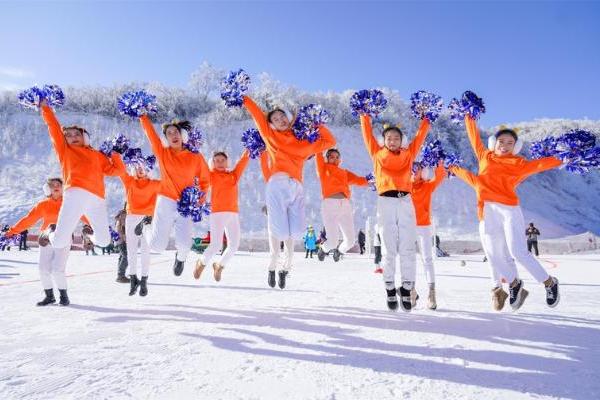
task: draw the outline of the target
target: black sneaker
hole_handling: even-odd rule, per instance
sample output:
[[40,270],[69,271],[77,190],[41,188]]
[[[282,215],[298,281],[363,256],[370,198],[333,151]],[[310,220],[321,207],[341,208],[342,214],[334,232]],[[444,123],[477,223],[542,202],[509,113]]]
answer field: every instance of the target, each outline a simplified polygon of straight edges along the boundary
[[276,271],[273,270],[269,270],[268,273],[268,284],[271,288],[275,288],[276,284]]
[[179,261],[176,257],[175,259],[173,269],[173,271],[175,276],[179,276],[182,274],[184,267],[184,261]]
[[280,289],[284,289],[286,285],[286,278],[288,274],[288,271],[282,270],[280,270],[278,274],[279,279],[278,280],[278,285]]
[[129,296],[131,296],[135,295],[137,291],[140,284],[140,280],[137,277],[137,275],[130,275],[130,287]]
[[320,261],[324,261],[325,258],[327,254],[320,246],[317,253],[318,259]]
[[140,288],[139,292],[140,296],[144,297],[145,296],[148,294],[147,283],[148,276],[142,276],[142,277],[140,281]]
[[398,308],[398,301],[396,288],[394,286],[393,282],[386,282],[386,286],[387,304],[388,309],[392,311],[396,311]]
[[333,260],[336,262],[338,262],[340,258],[341,254],[339,250],[336,248],[337,249],[333,249]]
[[524,290],[524,285],[522,280],[518,280],[517,284],[513,288],[513,285],[509,286],[510,305],[513,310],[514,311],[518,310],[523,304],[528,295],[528,291]]
[[557,306],[560,300],[559,286],[559,282],[556,278],[551,276],[552,284],[545,287],[546,291],[546,302],[549,307],[553,308]]
[[406,312],[410,312],[412,308],[412,298],[411,293],[413,285],[412,282],[403,282],[402,286],[397,289],[399,298],[400,298],[400,302],[402,310]]
[[146,225],[150,224],[152,221],[152,216],[145,216],[136,226],[134,230],[135,235],[137,236],[141,236],[143,231],[143,227]]
[[59,289],[60,295],[59,305],[64,306],[68,306],[70,303],[67,293],[67,290],[65,289]]
[[57,301],[56,300],[53,293],[53,289],[46,289],[44,290],[45,294],[45,298],[41,301],[37,303],[37,306],[44,306],[55,303]]

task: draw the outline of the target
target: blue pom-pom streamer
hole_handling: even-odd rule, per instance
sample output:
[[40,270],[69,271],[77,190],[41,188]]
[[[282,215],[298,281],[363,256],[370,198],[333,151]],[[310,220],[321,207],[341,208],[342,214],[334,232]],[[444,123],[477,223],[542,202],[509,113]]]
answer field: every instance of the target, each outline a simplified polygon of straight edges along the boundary
[[145,160],[146,164],[148,170],[152,170],[155,167],[156,163],[156,156],[152,155],[148,155]]
[[103,142],[102,143],[99,148],[99,151],[105,155],[106,157],[110,157],[112,153],[113,149],[113,144],[111,140],[107,140]]
[[533,142],[532,143],[529,150],[530,151],[530,155],[532,159],[537,159],[554,155],[556,150],[557,143],[555,137],[550,136],[541,140]]
[[117,105],[118,109],[121,114],[135,118],[141,117],[142,115],[153,114],[157,112],[156,96],[150,94],[143,90],[127,92],[117,98]]
[[436,139],[436,140],[430,142],[423,146],[420,157],[421,161],[421,167],[429,167],[436,168],[440,161],[445,159],[445,154],[440,140]]
[[230,72],[221,82],[221,97],[225,102],[228,107],[241,107],[243,104],[243,96],[247,93],[250,82],[250,76],[242,69]]
[[449,103],[448,107],[450,110],[450,117],[453,123],[460,123],[464,121],[464,115],[469,114],[476,120],[480,119],[481,114],[485,113],[486,109],[482,99],[477,96],[473,91],[465,91],[460,100],[455,98]]
[[306,140],[310,143],[313,143],[320,138],[319,127],[329,121],[329,114],[321,105],[315,104],[308,104],[308,105],[301,107],[293,123],[292,130],[295,136],[299,140]]
[[562,161],[567,171],[578,174],[585,174],[594,169],[600,168],[600,147],[596,146],[596,136],[590,132],[583,130],[572,130],[556,138],[552,137],[548,137],[539,141],[533,142],[530,148],[530,153],[532,158],[537,159],[544,157],[552,156],[556,157]]
[[369,115],[372,117],[376,116],[384,111],[387,106],[387,101],[382,91],[374,89],[372,90],[361,90],[354,93],[350,100],[350,106],[352,110],[352,113],[355,117],[361,115]]
[[248,150],[250,158],[255,159],[259,157],[262,152],[266,150],[266,145],[264,141],[260,135],[258,129],[250,128],[243,132],[241,140],[243,147]]
[[432,93],[424,91],[419,91],[411,95],[411,109],[414,116],[420,119],[427,118],[430,122],[434,122],[439,116],[443,107],[443,101],[441,97]]
[[27,108],[38,109],[41,101],[45,99],[50,107],[60,107],[64,105],[65,97],[61,88],[56,85],[44,85],[42,88],[34,86],[19,93],[18,96],[18,100],[20,104]]
[[186,218],[191,218],[193,222],[199,222],[206,216],[210,214],[210,203],[199,204],[199,199],[205,194],[196,186],[188,186],[183,190],[180,198],[177,204],[177,209],[180,215]]
[[130,139],[125,136],[121,134],[118,135],[112,139],[112,146],[113,144],[112,150],[120,154],[124,154],[125,150],[126,152],[130,145]]
[[194,126],[188,134],[188,139],[184,146],[185,148],[194,153],[200,153],[200,149],[203,143],[203,132],[199,129]]
[[117,231],[112,228],[112,226],[109,226],[109,230],[112,241],[117,242],[120,240],[120,235]]
[[17,246],[20,242],[21,238],[21,234],[17,234],[13,235],[10,236],[5,233],[0,233],[0,247],[9,246]]
[[445,155],[444,162],[444,166],[447,170],[451,167],[458,167],[462,165],[463,161],[463,159],[461,158],[459,153],[449,153]]
[[365,177],[367,181],[368,185],[371,189],[372,191],[376,191],[377,190],[376,186],[376,182],[375,177],[373,174],[374,173],[370,173],[365,176]]
[[136,167],[140,166],[148,171],[153,169],[156,162],[156,156],[152,155],[146,157],[142,154],[142,150],[139,148],[129,148],[123,155],[123,162],[127,165]]

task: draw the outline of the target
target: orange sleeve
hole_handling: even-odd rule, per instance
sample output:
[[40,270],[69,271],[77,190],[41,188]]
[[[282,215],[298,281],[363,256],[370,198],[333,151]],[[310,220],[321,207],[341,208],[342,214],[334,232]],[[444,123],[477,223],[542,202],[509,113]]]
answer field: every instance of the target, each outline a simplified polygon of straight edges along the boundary
[[319,128],[320,138],[313,143],[306,143],[302,142],[302,145],[298,147],[296,153],[304,157],[308,157],[319,152],[321,152],[331,147],[335,146],[336,142],[335,138],[329,129],[326,126],[322,125]]
[[371,117],[367,115],[360,115],[361,129],[366,148],[370,156],[373,157],[375,153],[379,151],[381,147],[373,135],[372,123],[371,122]]
[[325,160],[322,153],[318,152],[315,157],[317,174],[322,180],[325,175]]
[[47,124],[51,140],[60,160],[66,150],[67,144],[63,134],[62,129],[52,109],[48,106],[42,106],[41,109],[42,116],[46,124]]
[[208,165],[202,154],[198,154],[199,158],[201,159],[199,168],[197,172],[197,175],[199,179],[199,185],[201,190],[206,194],[208,192],[210,185],[210,173]]
[[440,162],[435,171],[435,179],[433,189],[435,190],[443,181],[446,176],[447,175],[444,167],[443,162]]
[[545,157],[540,159],[534,160],[527,160],[522,170],[523,177],[525,177],[548,170],[561,166],[562,162],[558,159],[552,156],[550,157]]
[[249,162],[249,154],[248,150],[244,150],[241,157],[240,158],[232,171],[238,181],[240,179]]
[[471,172],[463,168],[455,166],[449,167],[449,171],[455,175],[466,183],[470,186],[474,188],[475,188],[476,184],[476,180],[475,175]]
[[424,142],[428,132],[431,125],[430,121],[426,118],[421,121],[421,122],[418,130],[414,138],[410,144],[408,149],[414,158],[418,155]]
[[153,152],[157,157],[161,157],[163,153],[164,148],[162,142],[155,129],[150,119],[147,115],[142,115],[140,118],[141,125],[148,138]]
[[348,182],[349,185],[366,186],[368,185],[368,181],[365,177],[359,176],[347,170],[346,170]]
[[269,157],[267,152],[263,151],[260,156],[260,161],[261,171],[263,175],[264,181],[268,181],[271,175],[271,170],[269,164]]
[[121,170],[119,166],[115,164],[115,160],[119,158],[119,153],[113,152],[109,158],[100,153],[98,157],[101,157],[103,161],[103,174],[110,176],[119,176],[122,174]]
[[248,96],[244,96],[243,101],[244,105],[250,114],[254,121],[262,137],[269,137],[271,133],[271,129],[269,129],[269,124],[264,113],[256,103]]
[[469,140],[474,151],[475,155],[478,160],[481,160],[484,156],[487,149],[482,143],[476,121],[468,114],[465,117],[465,124]]
[[26,215],[16,223],[13,227],[9,229],[8,234],[13,235],[17,234],[30,227],[36,224],[37,221],[42,218],[42,207],[38,204],[32,208],[27,215]]
[[128,177],[127,170],[127,168],[123,161],[121,156],[117,153],[113,152],[114,157],[110,157],[112,158],[113,166],[117,169],[119,173],[117,174],[121,177],[126,176]]

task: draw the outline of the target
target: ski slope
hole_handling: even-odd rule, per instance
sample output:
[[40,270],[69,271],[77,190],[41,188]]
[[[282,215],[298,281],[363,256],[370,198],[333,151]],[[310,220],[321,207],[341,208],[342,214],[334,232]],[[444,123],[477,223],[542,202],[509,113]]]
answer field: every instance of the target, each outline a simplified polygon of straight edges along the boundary
[[[224,272],[223,279],[218,285],[207,271],[200,281],[193,280],[191,255],[181,278],[171,273],[173,252],[153,256],[148,297],[128,297],[128,285],[115,283],[117,255],[88,257],[79,252],[72,252],[68,266],[71,307],[34,307],[43,296],[37,273],[37,249],[27,252],[0,252],[0,335],[0,399],[177,399],[188,398],[233,399],[498,399],[547,398],[600,399],[600,255],[542,256],[543,265],[561,280],[561,304],[554,311],[544,306],[544,289],[523,272],[530,295],[520,312],[491,312],[487,265],[477,256],[468,256],[464,267],[457,257],[437,261],[438,311],[429,311],[421,303],[411,314],[387,312],[381,276],[373,274],[371,260],[355,254],[338,263],[307,260],[298,252],[287,290],[272,289],[266,286],[266,253],[241,253]],[[423,299],[427,295],[420,265],[417,287]]]

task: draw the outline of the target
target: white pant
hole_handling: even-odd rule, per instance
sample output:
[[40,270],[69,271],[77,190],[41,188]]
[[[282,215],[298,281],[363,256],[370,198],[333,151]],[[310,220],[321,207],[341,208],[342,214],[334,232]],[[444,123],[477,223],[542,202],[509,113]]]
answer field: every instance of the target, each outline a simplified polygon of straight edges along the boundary
[[416,229],[417,241],[420,253],[420,257],[426,276],[427,283],[430,284],[435,283],[435,273],[434,269],[432,248],[433,234],[433,229],[431,225],[425,226],[417,226]]
[[39,265],[40,279],[44,289],[53,289],[53,279],[58,289],[67,289],[67,284],[65,274],[66,265],[70,251],[70,245],[62,248],[55,248],[51,246],[39,247]]
[[84,215],[87,217],[94,232],[89,239],[96,245],[102,247],[108,246],[111,240],[109,231],[107,210],[105,200],[83,189],[75,187],[71,187],[64,191],[62,204],[59,213],[55,231],[49,235],[49,239],[52,246],[56,248],[63,248],[71,245],[72,239],[72,235],[80,219]]
[[175,229],[175,245],[177,252],[177,259],[180,261],[185,261],[193,243],[192,236],[192,219],[183,217],[177,212],[177,201],[158,194],[157,198],[152,224],[144,228],[144,236],[150,248],[155,251],[160,252],[164,251],[168,246],[171,230],[174,225]]
[[305,217],[304,194],[302,184],[298,181],[283,173],[275,173],[269,180],[266,187],[266,199],[268,222],[268,226],[271,233],[279,240],[284,240],[295,237],[300,237],[304,231],[305,227]]
[[[269,239],[270,260],[269,267],[269,271],[275,271],[279,261],[280,255],[280,241],[273,235],[270,232],[268,233]],[[287,271],[291,270],[293,254],[294,252],[294,239],[290,238],[284,241],[284,258],[282,266],[282,269]]]
[[150,261],[150,252],[148,244],[145,237],[135,235],[135,227],[144,217],[144,215],[137,215],[127,215],[125,221],[126,242],[128,267],[130,275],[136,275],[137,271],[138,245],[141,253],[141,276],[148,276]]
[[219,265],[226,266],[228,262],[235,254],[239,247],[240,241],[240,225],[239,214],[236,212],[217,212],[210,215],[210,232],[211,238],[210,243],[201,256],[203,264],[207,266],[215,254],[222,249],[223,243],[223,233],[225,233],[227,240],[227,248],[223,253],[219,262]]
[[[349,199],[345,199],[325,198],[321,204],[321,211],[327,238],[326,242],[320,245],[326,253],[337,247],[341,253],[347,253],[355,244],[355,232],[352,207]],[[341,230],[343,240],[338,248],[340,230]]]
[[401,278],[402,282],[414,282],[416,274],[416,218],[413,204],[410,195],[399,198],[394,198],[378,196],[377,201],[377,223],[379,228],[382,245],[383,277],[384,282],[395,282],[396,260],[398,255],[400,259],[400,264]]
[[484,218],[480,225],[480,233],[483,247],[490,263],[499,275],[506,278],[511,283],[517,276],[514,264],[511,266],[511,258],[519,265],[524,268],[540,283],[545,281],[549,276],[545,270],[527,249],[524,235],[525,227],[523,215],[519,206],[509,206],[487,201],[484,205]]

